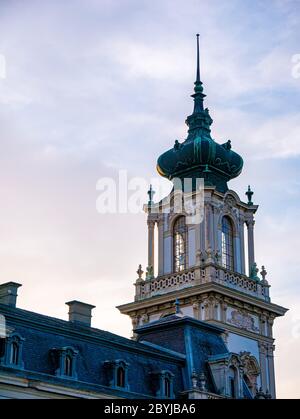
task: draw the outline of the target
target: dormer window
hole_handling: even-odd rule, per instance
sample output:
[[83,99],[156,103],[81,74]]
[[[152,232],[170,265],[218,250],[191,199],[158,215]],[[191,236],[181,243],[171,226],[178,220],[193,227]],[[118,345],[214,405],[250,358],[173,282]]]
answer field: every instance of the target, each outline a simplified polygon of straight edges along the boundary
[[232,398],[238,398],[238,375],[236,367],[232,366],[229,369],[228,377],[229,381],[229,396]]
[[156,393],[156,397],[170,399],[174,398],[173,384],[174,376],[170,371],[166,371],[164,370],[162,371],[153,373],[153,375],[157,377],[158,379],[158,389]]
[[128,369],[129,365],[126,361],[122,360],[115,360],[111,361],[106,361],[104,364],[107,369],[108,369],[109,379],[109,385],[118,389],[129,390],[128,377]]
[[0,358],[0,364],[5,366],[19,368],[23,368],[22,354],[22,350],[24,339],[20,335],[16,334],[12,334],[4,339],[1,339]]
[[78,354],[78,351],[71,347],[65,347],[61,348],[55,348],[50,351],[53,357],[56,368],[55,373],[56,376],[62,378],[68,378],[77,379],[76,363],[76,359]]

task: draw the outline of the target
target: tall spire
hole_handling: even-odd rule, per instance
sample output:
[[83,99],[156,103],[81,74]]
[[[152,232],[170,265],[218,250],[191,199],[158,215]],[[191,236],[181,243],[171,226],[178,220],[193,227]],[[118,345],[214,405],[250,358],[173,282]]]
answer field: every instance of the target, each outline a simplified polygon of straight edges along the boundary
[[203,93],[203,85],[200,78],[200,53],[199,38],[199,34],[196,35],[197,39],[197,65],[196,76],[196,80],[194,84],[194,93],[192,96],[194,99],[194,113],[198,113],[202,111],[203,111],[204,107],[203,106],[203,101],[205,96]]
[[199,34],[196,35],[197,39],[197,68],[196,79],[196,83],[199,83],[200,81],[200,61],[199,44]]

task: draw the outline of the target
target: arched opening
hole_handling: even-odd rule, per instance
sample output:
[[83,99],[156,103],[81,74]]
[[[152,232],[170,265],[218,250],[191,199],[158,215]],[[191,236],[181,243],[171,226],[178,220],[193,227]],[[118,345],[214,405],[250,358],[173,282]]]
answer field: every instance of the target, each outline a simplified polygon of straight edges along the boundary
[[19,343],[16,341],[14,341],[11,346],[11,355],[10,364],[14,365],[18,365],[19,359]]
[[229,396],[232,398],[237,398],[237,380],[236,369],[232,367],[230,367],[229,370]]
[[4,357],[5,353],[5,339],[0,337],[0,358]]
[[244,229],[244,241],[243,246],[244,244],[244,249],[245,267],[245,274],[248,275],[249,275],[249,269],[248,246],[248,229],[246,224],[245,222],[243,227]]
[[117,369],[116,385],[119,387],[125,387],[125,370],[123,366],[119,366]]
[[166,398],[170,398],[171,396],[171,384],[170,379],[167,375],[164,379],[164,395]]
[[179,216],[176,220],[174,224],[173,231],[173,244],[174,266],[174,272],[180,272],[186,269],[187,265],[187,231],[186,224],[184,216]]
[[232,222],[230,218],[226,216],[224,216],[222,220],[222,264],[226,269],[230,270],[234,270],[234,253],[233,232],[233,227]]
[[71,377],[73,372],[72,370],[73,364],[73,360],[71,356],[72,355],[66,355],[65,359],[64,374],[66,376]]

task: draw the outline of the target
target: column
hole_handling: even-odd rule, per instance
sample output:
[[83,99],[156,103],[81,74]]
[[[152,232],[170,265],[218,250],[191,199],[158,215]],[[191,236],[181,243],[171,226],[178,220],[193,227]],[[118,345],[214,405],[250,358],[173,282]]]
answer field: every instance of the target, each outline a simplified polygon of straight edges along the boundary
[[273,338],[273,329],[274,321],[275,317],[272,315],[270,315],[267,320],[267,333],[268,337]]
[[196,262],[196,266],[199,266],[201,263],[201,244],[200,240],[201,230],[200,228],[201,224],[196,224],[195,229],[195,253],[196,259],[195,257]]
[[244,225],[244,218],[241,218],[239,223],[240,233],[240,242],[241,266],[241,272],[242,274],[246,274],[245,269],[245,248]]
[[213,235],[212,228],[212,221],[211,206],[208,204],[206,204],[205,207],[205,250],[212,249],[212,233]]
[[158,276],[162,276],[164,273],[164,214],[161,214],[161,215],[158,221]]
[[147,223],[148,225],[148,267],[152,267],[154,272],[154,235],[155,221],[150,219],[149,218]]
[[267,370],[266,366],[267,358],[266,360],[267,354],[266,344],[264,342],[260,342],[258,343],[259,349],[259,360],[261,371],[261,385],[263,392],[266,392],[268,384],[267,379]]
[[268,389],[272,397],[272,398],[276,398],[275,381],[274,361],[274,352],[275,346],[271,344],[269,344],[267,350],[267,357],[269,376],[269,389]]
[[251,270],[255,261],[254,248],[254,226],[255,222],[253,219],[246,221],[248,232],[248,251],[249,271],[249,275],[251,274]]

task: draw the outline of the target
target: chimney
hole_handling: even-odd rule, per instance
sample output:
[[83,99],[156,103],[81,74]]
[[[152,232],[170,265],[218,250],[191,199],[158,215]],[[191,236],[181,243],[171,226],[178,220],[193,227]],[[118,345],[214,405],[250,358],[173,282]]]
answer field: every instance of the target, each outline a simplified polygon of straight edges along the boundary
[[8,283],[0,284],[0,304],[3,304],[12,307],[16,307],[17,296],[17,292],[18,288],[23,285],[13,282],[6,282]]
[[96,307],[95,306],[81,302],[75,300],[66,303],[69,307],[69,321],[75,323],[88,326],[90,327],[91,326],[91,322],[92,314],[91,316],[92,309]]

